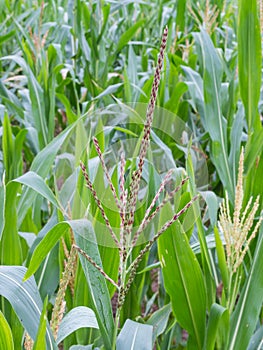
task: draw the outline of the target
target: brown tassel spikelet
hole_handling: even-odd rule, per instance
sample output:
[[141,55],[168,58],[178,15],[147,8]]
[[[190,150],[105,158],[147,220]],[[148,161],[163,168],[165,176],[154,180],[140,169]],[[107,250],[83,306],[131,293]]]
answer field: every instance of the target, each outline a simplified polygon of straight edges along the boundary
[[150,101],[148,105],[146,116],[146,121],[144,127],[143,136],[140,150],[139,154],[139,158],[138,169],[133,173],[129,196],[127,205],[128,213],[126,229],[128,236],[131,232],[132,225],[133,225],[137,199],[138,195],[140,182],[142,174],[142,170],[149,145],[150,137],[150,133],[153,120],[154,111],[156,102],[158,89],[160,81],[162,68],[164,59],[164,54],[166,46],[168,34],[168,27],[166,27],[163,34],[158,61],[154,77],[151,93]]
[[166,185],[170,180],[173,170],[169,170],[162,180],[161,184],[144,216],[144,217],[132,240],[131,234],[134,223],[136,207],[144,163],[150,142],[150,135],[160,79],[168,33],[168,28],[166,27],[163,34],[158,60],[152,87],[150,100],[147,110],[146,117],[138,159],[138,164],[137,169],[133,172],[129,190],[125,189],[125,169],[126,163],[122,146],[121,149],[121,154],[119,182],[119,198],[110,177],[98,140],[94,137],[93,142],[100,160],[101,165],[112,193],[120,215],[120,236],[119,241],[112,228],[101,202],[93,185],[90,179],[86,167],[81,161],[80,166],[87,185],[100,211],[106,225],[116,246],[119,250],[120,259],[119,272],[119,283],[117,283],[109,276],[105,272],[102,267],[98,266],[91,257],[86,254],[83,250],[75,245],[72,246],[76,251],[87,259],[111,284],[115,286],[118,292],[118,299],[115,320],[117,327],[120,315],[120,311],[125,301],[125,298],[134,280],[137,269],[144,256],[151,248],[163,232],[175,222],[181,215],[185,213],[188,209],[198,198],[198,196],[193,197],[186,205],[167,222],[163,226],[148,242],[133,261],[131,260],[133,249],[144,230],[161,210],[167,202],[171,200],[174,196],[182,187],[187,182],[189,178],[187,177],[181,181],[180,185],[170,192],[166,194],[165,198],[156,206],[158,200],[165,189]]

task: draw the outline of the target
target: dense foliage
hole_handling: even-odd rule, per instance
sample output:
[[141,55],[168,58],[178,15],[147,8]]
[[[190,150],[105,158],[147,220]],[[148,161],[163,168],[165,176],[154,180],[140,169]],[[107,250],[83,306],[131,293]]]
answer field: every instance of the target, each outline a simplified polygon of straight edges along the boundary
[[263,229],[261,213],[263,208],[263,187],[262,68],[262,50],[263,4],[254,0],[200,0],[93,0],[6,0],[0,2],[1,25],[0,128],[0,349],[119,349],[201,349],[258,350],[263,348]]

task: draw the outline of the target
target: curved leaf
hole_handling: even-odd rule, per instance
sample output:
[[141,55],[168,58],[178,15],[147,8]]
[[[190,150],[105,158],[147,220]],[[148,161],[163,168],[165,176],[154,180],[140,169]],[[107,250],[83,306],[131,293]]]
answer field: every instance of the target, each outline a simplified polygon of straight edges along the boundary
[[251,339],[248,347],[247,350],[262,350],[263,348],[263,325],[261,325],[261,326],[255,333],[252,337]]
[[193,107],[195,110],[197,109],[204,125],[205,128],[206,126],[206,122],[204,110],[204,100],[203,85],[203,81],[200,75],[195,71],[191,68],[186,66],[182,66],[182,69],[185,74],[187,80],[186,80],[191,98],[191,103]]
[[215,193],[211,191],[199,191],[200,195],[202,196],[205,201],[207,205],[208,210],[208,214],[211,224],[211,226],[215,226],[217,221],[217,214],[219,205],[218,202],[217,197]]
[[142,27],[145,22],[145,19],[141,19],[131,27],[122,34],[119,40],[119,42],[117,48],[117,52],[121,50],[124,46],[128,44],[128,43],[132,38],[140,27]]
[[54,247],[58,241],[64,234],[64,233],[68,231],[69,227],[68,223],[64,222],[63,222],[54,226],[44,237],[37,246],[34,251],[31,258],[29,266],[24,277],[24,280],[26,280],[35,273],[44,259]]
[[205,349],[208,350],[214,350],[215,348],[215,344],[217,337],[219,340],[220,344],[221,345],[216,348],[224,349],[226,348],[226,344],[228,339],[229,327],[229,313],[227,309],[218,304],[214,303],[211,308],[208,322],[207,331],[207,337]]
[[68,335],[81,328],[99,328],[98,325],[95,314],[90,308],[79,306],[80,307],[76,307],[70,311],[69,312],[63,319],[59,327],[58,335],[57,340],[57,344],[58,344],[68,336]]
[[116,349],[119,350],[139,350],[137,349],[144,350],[152,350],[153,345],[152,343],[152,339],[153,327],[150,325],[141,324],[128,319],[125,323],[117,339]]
[[155,341],[157,337],[165,331],[170,315],[172,311],[171,304],[169,303],[153,313],[151,317],[147,320],[147,324],[153,326],[153,341]]
[[[49,172],[54,160],[56,155],[63,143],[71,132],[76,126],[78,122],[72,124],[62,132],[53,140],[40,152],[37,155],[34,159],[30,168],[31,171],[36,173],[43,178],[45,178]],[[17,206],[18,220],[18,228],[23,221],[25,216],[36,197],[37,193],[31,188],[25,187],[22,192],[19,202]]]
[[[102,265],[94,231],[90,221],[82,219],[84,220],[74,220],[66,222],[62,222],[53,227],[45,236],[36,248],[32,256],[27,273],[25,275],[25,279],[29,278],[38,268],[43,260],[66,231],[71,228],[74,234],[77,245],[87,253],[98,265],[102,267]],[[81,263],[87,280],[93,306],[106,349],[111,349],[112,339],[113,339],[114,325],[110,298],[105,279],[99,271],[93,266],[82,256],[80,256]]]
[[42,177],[37,174],[37,173],[30,171],[12,181],[17,182],[27,186],[33,189],[33,190],[41,195],[49,201],[59,209],[60,208],[56,198],[53,193],[50,189],[46,184]]
[[[0,294],[9,301],[23,326],[33,340],[36,340],[41,313],[43,305],[34,278],[32,277],[27,281],[23,283],[23,278],[27,268],[20,266],[0,266]],[[57,348],[50,329],[48,325],[47,326],[46,341],[48,349],[52,350]]]
[[34,122],[39,134],[39,138],[41,141],[41,148],[48,144],[48,138],[47,140],[48,129],[45,114],[45,110],[44,95],[43,90],[30,68],[30,67],[23,58],[18,55],[11,55],[7,56],[1,58],[1,60],[11,60],[17,63],[24,71],[28,79],[28,83],[31,101],[32,105],[32,109],[34,112]]

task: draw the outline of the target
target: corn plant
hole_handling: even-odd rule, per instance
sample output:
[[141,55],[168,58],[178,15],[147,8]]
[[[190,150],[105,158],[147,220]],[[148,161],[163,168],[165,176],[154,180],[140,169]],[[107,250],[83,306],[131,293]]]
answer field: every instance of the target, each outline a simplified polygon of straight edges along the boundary
[[[0,311],[0,349],[74,349],[78,348],[127,349],[261,349],[263,336],[262,315],[263,290],[262,269],[262,144],[262,79],[261,75],[262,47],[262,1],[167,0],[123,1],[34,1],[3,1],[0,5],[1,26],[0,121]],[[166,27],[160,51],[158,45],[162,30]]]

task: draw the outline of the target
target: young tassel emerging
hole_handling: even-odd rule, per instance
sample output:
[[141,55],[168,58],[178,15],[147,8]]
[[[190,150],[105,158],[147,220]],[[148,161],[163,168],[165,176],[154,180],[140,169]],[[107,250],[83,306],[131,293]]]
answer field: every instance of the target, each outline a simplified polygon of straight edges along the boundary
[[226,198],[222,203],[220,209],[219,226],[224,235],[226,244],[227,262],[229,269],[235,273],[240,265],[241,265],[247,251],[248,251],[250,243],[256,235],[261,224],[263,218],[260,217],[252,233],[248,235],[253,225],[254,219],[259,206],[259,195],[251,208],[253,198],[251,197],[245,209],[242,214],[242,205],[244,193],[243,192],[243,182],[244,154],[243,147],[240,155],[238,177],[235,195],[235,206],[233,216],[233,222],[230,213],[228,198],[226,193]]

